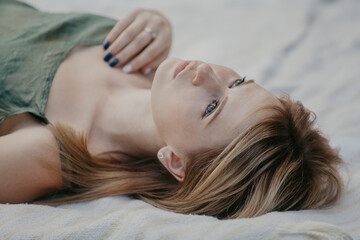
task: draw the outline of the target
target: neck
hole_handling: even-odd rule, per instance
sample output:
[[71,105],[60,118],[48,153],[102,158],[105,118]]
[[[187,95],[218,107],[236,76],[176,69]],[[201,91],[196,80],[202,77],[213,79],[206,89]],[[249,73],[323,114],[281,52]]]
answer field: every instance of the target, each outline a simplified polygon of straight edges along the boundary
[[92,139],[91,144],[89,140],[89,151],[94,154],[106,151],[118,151],[136,157],[156,157],[157,151],[165,145],[159,136],[153,119],[151,105],[151,93],[150,89],[127,88],[119,91],[115,91],[108,95],[97,111],[91,130],[90,139]]

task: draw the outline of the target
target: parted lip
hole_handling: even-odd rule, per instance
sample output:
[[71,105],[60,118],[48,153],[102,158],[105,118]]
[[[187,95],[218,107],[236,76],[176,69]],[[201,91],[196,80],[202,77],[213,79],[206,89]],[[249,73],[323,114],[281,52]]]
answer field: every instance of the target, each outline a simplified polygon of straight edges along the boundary
[[173,77],[175,79],[177,75],[187,67],[191,62],[192,61],[182,61],[175,69]]

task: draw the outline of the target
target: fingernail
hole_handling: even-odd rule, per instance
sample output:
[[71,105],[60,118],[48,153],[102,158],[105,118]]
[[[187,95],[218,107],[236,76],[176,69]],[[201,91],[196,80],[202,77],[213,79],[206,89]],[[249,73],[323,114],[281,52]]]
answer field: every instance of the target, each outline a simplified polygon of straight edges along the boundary
[[115,58],[108,64],[112,67],[113,67],[120,61],[116,58]]
[[123,72],[128,73],[132,70],[132,66],[130,64],[126,64],[128,65],[125,65],[122,69]]
[[144,74],[144,75],[148,75],[151,71],[151,68],[149,67],[145,69]]
[[111,59],[112,55],[111,53],[108,53],[104,58],[105,61],[107,62]]
[[106,50],[110,45],[110,41],[108,41],[104,44],[103,48]]

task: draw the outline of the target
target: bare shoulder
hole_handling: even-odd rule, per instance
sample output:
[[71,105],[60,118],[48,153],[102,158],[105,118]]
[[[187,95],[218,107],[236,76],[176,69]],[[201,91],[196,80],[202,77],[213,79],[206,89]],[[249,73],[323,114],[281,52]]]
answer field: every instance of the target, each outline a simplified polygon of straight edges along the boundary
[[17,119],[16,123],[7,134],[0,137],[0,203],[15,203],[28,202],[61,189],[63,183],[60,174],[55,171],[60,171],[61,167],[60,158],[57,151],[57,142],[48,128],[40,123],[34,118],[29,115],[24,114],[21,118]]

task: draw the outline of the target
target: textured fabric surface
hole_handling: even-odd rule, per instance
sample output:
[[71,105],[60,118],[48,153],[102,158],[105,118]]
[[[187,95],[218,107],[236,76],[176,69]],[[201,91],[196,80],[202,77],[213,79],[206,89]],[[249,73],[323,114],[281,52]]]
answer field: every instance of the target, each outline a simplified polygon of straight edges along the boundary
[[79,204],[62,205],[57,207],[39,206],[22,204],[14,205],[0,205],[0,239],[180,239],[350,239],[349,235],[355,240],[360,239],[360,100],[360,30],[360,2],[356,0],[308,0],[298,1],[276,0],[224,0],[200,1],[186,0],[173,1],[159,0],[129,1],[103,0],[73,0],[69,1],[27,0],[41,9],[49,11],[83,11],[102,14],[112,17],[118,18],[136,7],[145,7],[154,8],[164,13],[170,20],[174,29],[173,44],[170,56],[186,59],[198,59],[232,67],[241,74],[247,74],[248,80],[252,78],[274,93],[289,92],[294,99],[299,99],[318,116],[317,124],[330,139],[332,146],[340,148],[341,155],[348,165],[350,178],[343,197],[338,204],[331,208],[300,211],[274,212],[257,218],[220,221],[212,217],[176,214],[158,209],[142,201],[132,199],[126,196],[104,198]]
[[24,112],[29,112],[37,116],[46,123],[48,123],[47,119],[44,115],[44,111],[52,81],[58,67],[62,61],[73,47],[78,45],[101,44],[109,31],[116,22],[115,20],[90,14],[71,13],[61,14],[54,13],[50,14],[41,12],[32,7],[20,2],[8,0],[0,0],[0,7],[0,123],[7,117]]

